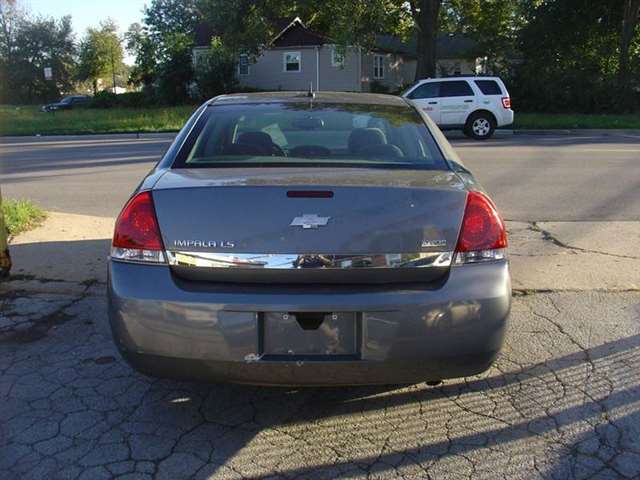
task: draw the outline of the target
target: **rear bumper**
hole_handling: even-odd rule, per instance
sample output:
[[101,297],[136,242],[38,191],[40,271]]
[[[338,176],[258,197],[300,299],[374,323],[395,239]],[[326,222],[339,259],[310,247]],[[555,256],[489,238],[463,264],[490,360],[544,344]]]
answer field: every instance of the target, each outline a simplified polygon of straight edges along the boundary
[[497,127],[504,127],[513,124],[514,120],[514,111],[511,109],[501,109],[497,119]]
[[[115,341],[123,355],[133,367],[149,375],[172,378],[274,385],[338,385],[408,383],[472,375],[487,370],[501,348],[511,301],[511,287],[507,262],[452,267],[447,283],[436,289],[378,286],[289,286],[209,284],[202,282],[186,282],[176,278],[167,266],[145,266],[111,261],[109,267],[109,317]],[[258,312],[306,312],[358,312],[360,333],[357,359],[306,358],[276,359],[262,355]]]

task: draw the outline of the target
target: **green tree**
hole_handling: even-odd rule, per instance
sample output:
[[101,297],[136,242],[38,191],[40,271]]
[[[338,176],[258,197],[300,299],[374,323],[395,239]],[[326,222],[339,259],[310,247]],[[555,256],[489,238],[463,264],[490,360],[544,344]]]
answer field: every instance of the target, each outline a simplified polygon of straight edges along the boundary
[[[3,102],[17,103],[50,100],[73,89],[73,79],[75,72],[75,47],[70,17],[64,17],[59,21],[44,17],[31,18],[23,11],[6,1],[0,1],[0,79],[0,97]],[[44,75],[44,67],[52,68],[53,74],[52,80],[45,80]]]
[[[152,0],[149,6],[145,8],[143,21],[149,38],[154,49],[154,55],[156,63],[154,81],[158,88],[156,93],[160,101],[166,103],[178,103],[187,99],[190,87],[193,82],[192,51],[195,27],[200,17],[196,7],[196,0]],[[150,67],[151,54],[147,51],[136,65],[146,64]],[[150,68],[145,70],[145,74],[152,74]]]
[[519,33],[518,48],[523,59],[516,67],[512,91],[516,105],[525,110],[550,111],[572,111],[600,113],[617,109],[617,90],[613,88],[618,68],[618,50],[622,20],[621,0],[611,0],[604,2],[595,2],[591,0],[573,0],[569,2],[557,0],[529,6],[525,12],[527,23]]
[[201,59],[202,64],[196,73],[196,82],[199,96],[203,98],[211,98],[217,95],[232,92],[237,86],[237,79],[236,74],[238,61],[237,57],[233,51],[223,45],[219,37],[213,37],[210,49],[205,58]]
[[417,57],[416,80],[427,77],[434,77],[436,74],[437,48],[437,36],[439,29],[439,20],[441,4],[441,0],[410,0],[411,11],[415,22],[415,26],[417,33]]
[[[636,35],[636,28],[640,20],[640,0],[623,0],[623,12],[622,27],[619,52],[619,61],[618,82],[622,93],[621,98],[623,104],[628,105],[631,90],[630,79],[631,75],[630,66],[630,54],[634,38]],[[636,57],[640,56],[640,45],[637,45],[635,53]]]
[[143,22],[149,35],[156,46],[158,54],[161,59],[174,51],[176,34],[184,35],[189,38],[193,37],[195,28],[200,18],[196,5],[196,0],[152,0],[149,6],[145,6],[144,13]]
[[158,96],[160,101],[165,103],[174,104],[180,103],[186,101],[189,96],[189,88],[193,80],[192,57],[192,50],[193,40],[189,35],[181,33],[175,33],[165,38],[165,51],[162,63],[158,66]]
[[79,67],[79,80],[90,80],[93,86],[94,94],[98,92],[98,80],[107,77],[111,78],[113,90],[115,90],[117,77],[123,70],[123,51],[122,44],[117,32],[117,25],[111,19],[101,23],[99,28],[88,28],[86,35],[80,46]]
[[138,23],[133,23],[125,34],[126,46],[128,52],[135,56],[135,63],[130,72],[129,79],[129,83],[136,86],[141,85],[148,91],[151,90],[155,79],[157,75],[156,69],[157,63],[157,49],[147,29]]
[[476,40],[478,44],[477,51],[472,52],[478,56],[486,56],[489,71],[499,73],[505,72],[510,66],[510,61],[517,55],[516,48],[519,33],[526,23],[525,13],[527,5],[536,5],[536,3],[528,0],[445,0],[441,13],[441,30],[451,33],[462,33]]

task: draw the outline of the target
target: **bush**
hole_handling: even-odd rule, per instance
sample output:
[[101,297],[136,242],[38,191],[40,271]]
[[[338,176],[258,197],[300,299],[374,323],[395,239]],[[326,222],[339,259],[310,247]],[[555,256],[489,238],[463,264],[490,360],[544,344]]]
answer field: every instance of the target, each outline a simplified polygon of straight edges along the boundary
[[223,46],[219,39],[214,38],[207,56],[203,60],[203,64],[196,74],[197,96],[201,98],[211,98],[221,94],[235,92],[238,88],[238,82],[236,76],[237,65],[236,58],[233,52]]
[[99,92],[95,94],[92,100],[89,105],[90,108],[112,108],[117,106],[117,95],[111,92],[105,90]]
[[375,80],[370,83],[370,92],[372,93],[376,93],[387,94],[390,92],[390,88],[387,86],[376,80]]
[[173,33],[167,40],[167,46],[166,59],[158,66],[157,73],[157,80],[156,97],[159,104],[168,105],[173,105],[185,103],[189,98],[189,87],[192,83],[194,73],[192,67],[192,41],[188,35],[181,33]]
[[2,203],[2,213],[4,214],[5,224],[9,234],[13,236],[33,228],[40,224],[46,217],[46,213],[33,203],[27,200],[19,200],[9,199]]
[[97,93],[93,98],[90,104],[90,108],[97,108],[101,109],[121,107],[126,108],[141,108],[151,106],[155,104],[155,100],[152,96],[148,95],[144,92],[127,92],[120,94],[115,94],[106,90]]

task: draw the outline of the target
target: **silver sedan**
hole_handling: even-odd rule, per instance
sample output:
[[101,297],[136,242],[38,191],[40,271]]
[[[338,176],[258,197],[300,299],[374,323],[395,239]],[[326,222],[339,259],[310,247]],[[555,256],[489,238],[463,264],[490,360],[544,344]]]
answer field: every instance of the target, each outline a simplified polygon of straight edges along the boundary
[[512,300],[505,228],[495,206],[436,127],[411,101],[390,95],[282,92],[219,96],[201,106],[188,121],[163,158],[132,195],[117,220],[109,263],[109,315],[114,338],[123,356],[134,368],[153,376],[272,385],[334,385],[411,383],[477,374],[489,368],[501,347]]

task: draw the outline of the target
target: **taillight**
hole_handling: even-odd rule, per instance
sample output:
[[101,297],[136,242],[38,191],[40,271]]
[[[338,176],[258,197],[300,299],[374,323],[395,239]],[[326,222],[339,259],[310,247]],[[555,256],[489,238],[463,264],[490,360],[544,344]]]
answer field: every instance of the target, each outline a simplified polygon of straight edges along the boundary
[[124,261],[165,263],[164,250],[151,193],[147,191],[137,194],[125,205],[116,222],[111,251],[111,258]]
[[506,258],[507,237],[504,224],[494,205],[490,199],[480,192],[473,191],[468,193],[466,206],[461,229],[456,249],[454,264],[460,264],[499,260]]
[[511,107],[511,101],[510,97],[502,97],[502,104],[505,109],[510,109]]

